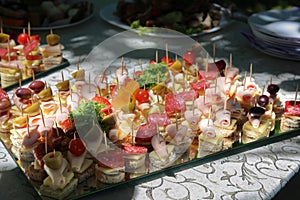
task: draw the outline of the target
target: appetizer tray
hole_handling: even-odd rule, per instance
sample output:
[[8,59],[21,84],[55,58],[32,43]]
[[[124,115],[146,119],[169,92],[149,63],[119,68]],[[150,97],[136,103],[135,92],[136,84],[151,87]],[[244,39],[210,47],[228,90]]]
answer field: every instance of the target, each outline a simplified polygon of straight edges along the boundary
[[[77,199],[126,184],[139,184],[164,175],[171,175],[182,170],[300,135],[299,123],[297,128],[291,129],[285,126],[284,113],[298,116],[300,104],[297,98],[280,99],[279,86],[270,82],[266,90],[262,90],[252,77],[252,65],[249,76],[241,76],[238,68],[232,66],[231,60],[228,64],[223,60],[216,61],[209,58],[204,48],[193,40],[187,39],[174,47],[169,40],[157,41],[151,37],[162,56],[158,58],[158,52],[144,63],[127,64],[122,56],[129,52],[135,53],[130,47],[128,51],[120,51],[120,56],[108,53],[123,44],[122,35],[117,35],[118,40],[113,37],[97,46],[88,56],[69,76],[56,79],[56,84],[51,83],[53,92],[43,93],[50,88],[46,87],[33,96],[38,100],[29,102],[33,95],[26,94],[33,80],[28,80],[28,84],[21,87],[19,96],[16,91],[13,100],[18,103],[11,107],[12,114],[19,120],[12,119],[14,127],[10,129],[10,142],[4,142],[31,185],[42,199],[56,198],[61,199]],[[144,43],[135,43],[136,50],[140,50],[138,44],[150,51],[154,49],[152,41],[146,40],[149,46],[149,50]],[[129,30],[123,37],[132,41],[137,35]],[[30,110],[17,111],[17,105],[25,106],[28,101]],[[217,82],[228,79],[232,80],[229,88]],[[33,180],[40,171],[42,179],[38,182]],[[82,182],[78,181],[86,171],[89,175]],[[258,132],[258,139],[249,136],[253,131]],[[234,135],[224,136],[224,127]],[[233,91],[234,98],[224,98],[221,94],[230,95]],[[50,75],[60,77],[58,70]],[[197,113],[201,115],[196,118],[196,125],[192,125]],[[7,99],[6,94],[2,92],[3,100]],[[41,105],[31,108],[37,102]],[[239,113],[241,107],[243,103],[243,111]],[[47,76],[43,76],[43,80],[47,80]],[[75,168],[79,162],[81,167]],[[275,118],[275,112],[280,117]],[[225,136],[228,140],[225,146]],[[269,99],[272,104],[270,108]]]

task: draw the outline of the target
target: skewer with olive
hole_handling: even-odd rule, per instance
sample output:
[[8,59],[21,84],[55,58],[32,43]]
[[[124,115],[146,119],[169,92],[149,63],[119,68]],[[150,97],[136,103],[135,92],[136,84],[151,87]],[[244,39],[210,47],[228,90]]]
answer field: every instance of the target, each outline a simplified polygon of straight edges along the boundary
[[248,118],[250,122],[254,128],[258,128],[260,124],[262,115],[265,113],[265,109],[264,108],[255,106],[256,107],[252,107],[249,111],[248,114]]

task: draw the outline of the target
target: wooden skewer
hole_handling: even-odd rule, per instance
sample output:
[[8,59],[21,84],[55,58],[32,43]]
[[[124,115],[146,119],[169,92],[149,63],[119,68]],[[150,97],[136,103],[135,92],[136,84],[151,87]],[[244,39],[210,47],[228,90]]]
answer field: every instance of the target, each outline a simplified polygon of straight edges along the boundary
[[252,82],[252,62],[250,65],[250,73],[249,78],[250,76],[250,82]]
[[28,36],[30,37],[31,36],[30,23],[29,21],[28,23]]
[[230,70],[232,67],[232,54],[230,52]]
[[106,132],[105,131],[103,132],[104,136],[105,149],[106,153],[108,149],[107,139]]
[[45,121],[42,109],[40,106],[40,112],[42,119],[43,125],[45,128]]
[[60,112],[62,113],[62,104],[61,100],[60,93],[58,93],[58,97],[59,101]]
[[247,72],[245,72],[243,83],[243,91],[245,91],[246,87],[245,89],[246,85],[246,78]]
[[169,60],[168,51],[168,44],[166,42],[166,63],[168,66],[168,58]]
[[121,74],[123,77],[124,69],[124,57],[122,57],[121,60]]
[[132,141],[132,145],[134,146],[135,145],[134,140],[134,122],[132,119],[131,123],[131,127]]
[[215,42],[213,45],[213,61],[215,64],[216,51]]
[[57,135],[59,138],[60,135],[57,124],[57,121],[56,120],[54,121]]
[[64,80],[64,76],[63,71],[61,71],[61,76],[63,82]]
[[46,131],[45,136],[45,151],[46,155],[48,151],[47,145],[48,147],[47,142],[48,144],[48,136],[46,135],[48,135]]
[[27,133],[30,137],[29,123],[29,117],[27,113],[26,115],[26,124],[27,128],[26,126],[27,130]]
[[91,84],[90,73],[89,71],[88,78],[88,85],[89,87],[88,88],[90,94],[91,91]]
[[295,96],[294,106],[296,106],[297,99],[298,93],[298,86],[297,84]]
[[205,70],[207,73],[208,69],[208,63],[209,65],[208,56],[208,51],[206,54],[206,70]]
[[8,52],[7,51],[8,59],[9,64],[11,60],[10,53],[10,45],[8,40],[7,44],[7,48]]

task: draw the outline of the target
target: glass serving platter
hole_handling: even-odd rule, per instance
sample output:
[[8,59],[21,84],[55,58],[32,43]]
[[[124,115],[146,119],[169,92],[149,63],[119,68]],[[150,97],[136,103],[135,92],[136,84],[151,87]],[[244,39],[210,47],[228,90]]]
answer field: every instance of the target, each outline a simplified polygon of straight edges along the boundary
[[[177,172],[186,169],[232,155],[250,150],[300,135],[300,129],[298,129],[286,132],[282,132],[279,130],[280,120],[277,120],[275,126],[275,130],[269,137],[245,144],[238,140],[233,144],[232,148],[230,148],[213,153],[202,157],[197,157],[197,151],[190,150],[194,143],[191,143],[184,152],[177,157],[176,161],[172,162],[161,169],[149,170],[148,166],[150,154],[147,153],[144,173],[142,173],[137,176],[130,178],[131,173],[129,171],[125,171],[125,179],[119,183],[109,184],[100,183],[96,178],[96,176],[93,176],[77,186],[76,190],[66,198],[69,199],[77,199],[87,197],[102,191],[120,187],[127,184],[134,185],[138,184],[166,175],[172,175]],[[110,76],[108,80],[112,81],[115,71],[120,64],[113,66],[112,63],[122,56],[137,49],[139,50],[143,48],[156,48],[161,50],[165,50],[165,45],[167,42],[171,58],[174,54],[180,56],[179,59],[182,58],[184,52],[191,46],[195,45],[195,41],[188,37],[178,43],[170,38],[162,38],[159,40],[156,38],[144,36],[139,36],[131,31],[129,31],[111,38],[103,42],[92,51],[81,65],[81,68],[88,72],[88,79],[93,81],[96,75],[110,72],[107,76]],[[28,183],[32,185],[38,195],[40,195],[39,186],[33,181],[28,180]],[[130,44],[134,43],[134,49],[128,45],[123,45],[124,48],[119,48],[127,39],[130,39]],[[20,167],[20,171],[26,172],[27,170],[17,158],[16,162]],[[82,136],[82,131],[77,125],[81,123],[75,123],[79,136]],[[205,58],[207,54],[203,48],[199,57]],[[89,113],[90,123],[93,124],[93,113]],[[129,69],[128,67],[130,73],[135,72],[135,67]],[[41,196],[39,197],[43,199],[48,199],[47,197]],[[26,174],[23,172],[24,178],[28,178]],[[118,46],[118,50],[111,49]],[[108,145],[113,145],[110,141]],[[191,156],[191,152],[194,152],[193,156]],[[198,139],[193,140],[197,143]],[[93,66],[102,66],[97,68]],[[114,50],[114,54],[110,53]],[[75,122],[79,120],[75,118]],[[10,151],[9,147],[6,148]],[[97,55],[102,55],[101,57]],[[13,157],[15,156],[11,153]]]

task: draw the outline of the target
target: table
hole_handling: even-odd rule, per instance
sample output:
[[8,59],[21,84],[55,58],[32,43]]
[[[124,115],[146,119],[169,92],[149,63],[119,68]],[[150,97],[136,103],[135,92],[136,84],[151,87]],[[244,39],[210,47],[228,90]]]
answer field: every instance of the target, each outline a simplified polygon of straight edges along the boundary
[[[82,199],[110,199],[114,198],[131,199],[246,199],[270,199],[279,192],[294,174],[299,171],[300,163],[300,136],[220,159],[177,172],[172,176],[167,174],[134,186],[130,184],[104,192],[94,194]],[[293,96],[296,87],[300,82],[300,70],[297,69],[299,62],[278,59],[262,53],[250,46],[249,42],[239,33],[248,28],[247,24],[235,21],[223,29],[214,33],[196,38],[212,56],[213,43],[216,48],[217,59],[229,60],[229,53],[233,54],[233,64],[239,68],[241,73],[249,70],[249,64],[253,63],[253,76],[259,83],[266,84],[272,74],[273,83],[280,85],[281,89],[280,93],[284,96]],[[67,73],[75,69],[77,63],[83,61],[92,49],[106,39],[118,33],[122,30],[107,23],[99,17],[99,9],[113,1],[106,0],[98,1],[94,0],[95,12],[93,17],[85,23],[69,28],[53,30],[63,38],[61,42],[65,47],[63,53],[65,58],[69,60],[70,66],[63,70]],[[38,198],[14,162],[1,143],[0,145],[0,199],[34,199]],[[58,80],[60,72],[51,74],[47,79]],[[49,32],[43,31],[35,31],[43,37]]]

